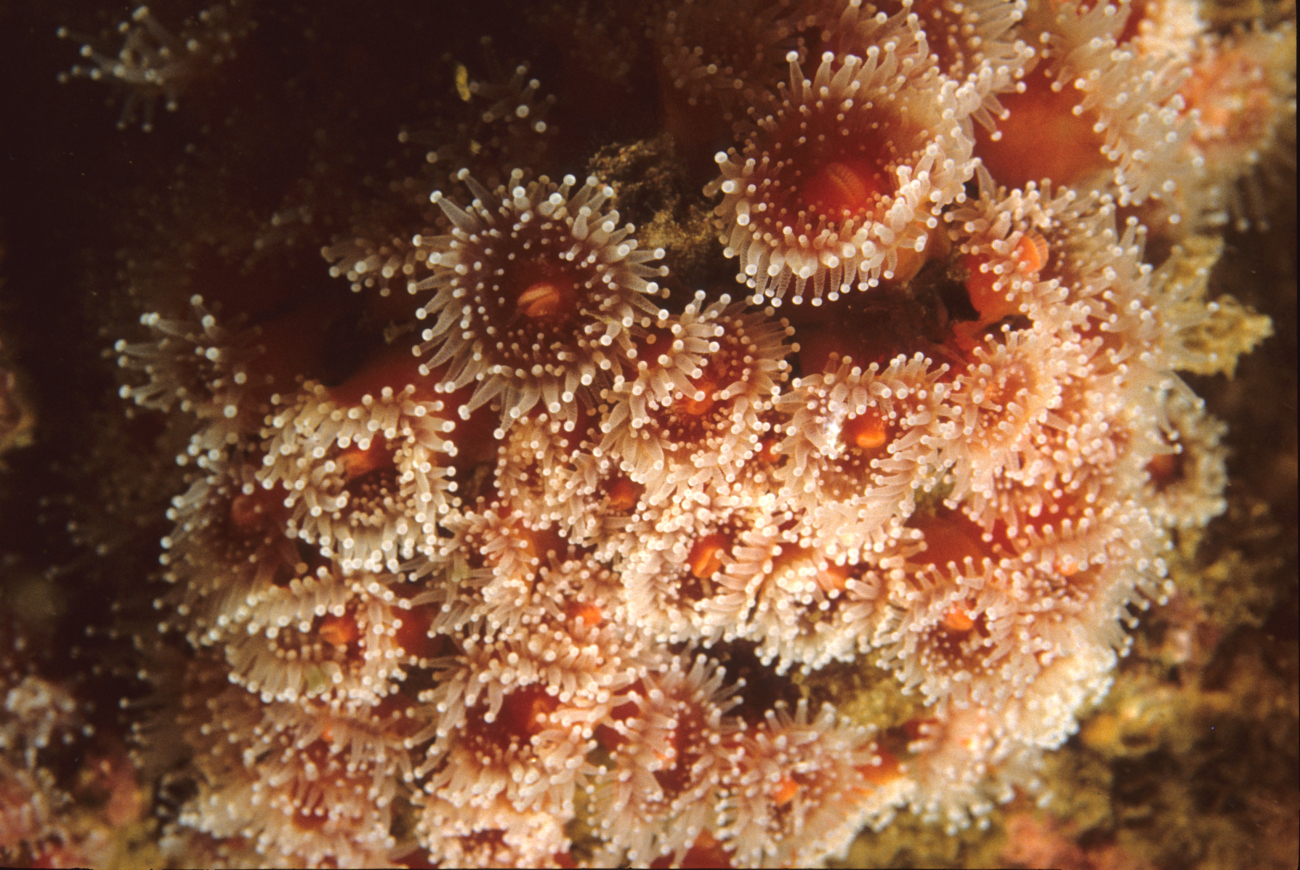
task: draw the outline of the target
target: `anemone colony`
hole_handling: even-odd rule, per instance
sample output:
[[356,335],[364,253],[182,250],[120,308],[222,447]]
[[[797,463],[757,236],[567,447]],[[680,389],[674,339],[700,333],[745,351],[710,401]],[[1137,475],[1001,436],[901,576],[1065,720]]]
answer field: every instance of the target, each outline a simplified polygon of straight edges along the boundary
[[[664,123],[685,152],[725,145],[694,199],[712,212],[690,227],[657,216],[639,233],[619,211],[637,179],[554,160],[553,100],[524,67],[495,83],[456,81],[475,119],[402,134],[428,150],[426,175],[356,208],[350,228],[320,239],[327,271],[383,333],[327,374],[309,361],[328,340],[307,316],[284,317],[215,282],[201,293],[153,264],[123,270],[137,298],[156,301],[139,332],[114,346],[130,405],[163,414],[184,471],[161,546],[160,640],[139,643],[161,700],[138,736],[138,757],[184,758],[195,775],[164,835],[172,855],[288,865],[646,863],[810,864],[844,852],[857,834],[909,811],[952,831],[980,821],[1016,791],[1036,793],[1042,757],[1076,731],[1079,712],[1105,695],[1136,614],[1172,594],[1165,562],[1177,532],[1200,527],[1224,509],[1223,430],[1178,373],[1225,374],[1267,331],[1267,321],[1205,297],[1221,226],[1264,219],[1263,187],[1294,146],[1294,27],[1210,31],[1192,3],[1067,0],[679,1],[634,24],[653,46]],[[72,76],[109,80],[128,90],[122,121],[186,100],[186,89],[227,69],[259,10],[230,4],[194,17],[177,38],[144,9],[124,25],[121,52],[87,48]],[[310,221],[280,212],[250,252],[314,232]],[[595,7],[578,14],[580,34],[613,32],[615,20]],[[591,50],[585,61],[617,69],[617,58]]]

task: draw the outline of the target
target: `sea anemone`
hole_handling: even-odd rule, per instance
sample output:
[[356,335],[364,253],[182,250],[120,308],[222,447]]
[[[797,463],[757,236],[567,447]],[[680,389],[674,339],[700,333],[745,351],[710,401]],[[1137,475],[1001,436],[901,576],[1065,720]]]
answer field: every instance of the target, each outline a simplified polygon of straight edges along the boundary
[[1031,682],[1039,667],[1036,656],[1043,651],[1043,644],[1026,631],[1026,621],[1016,600],[1015,580],[1024,572],[1013,555],[981,541],[977,528],[955,516],[940,515],[934,518],[924,517],[912,523],[920,532],[920,549],[907,559],[903,570],[890,577],[869,645],[879,650],[879,663],[894,672],[906,691],[919,688],[929,705],[948,698],[963,706],[973,702],[994,705]]
[[904,763],[915,788],[906,796],[913,810],[926,822],[942,822],[950,835],[974,823],[986,828],[995,805],[1008,802],[1020,791],[1039,791],[1043,786],[1040,776],[1043,751],[1060,746],[1077,728],[1075,713],[1083,704],[1097,702],[1106,692],[1117,655],[1108,648],[1084,645],[1058,658],[1045,667],[1033,684],[1022,694],[997,707],[948,707],[939,715],[914,722],[909,730],[915,735]]
[[734,751],[740,726],[725,715],[741,701],[734,694],[744,683],[727,684],[725,670],[701,654],[691,662],[675,655],[669,662],[645,673],[638,682],[620,695],[608,721],[596,734],[609,753],[609,775],[594,793],[594,807],[601,834],[608,840],[608,863],[647,863],[672,855],[674,863],[680,862],[701,831],[716,830],[717,796],[729,768],[729,754]]
[[895,536],[913,509],[916,490],[928,485],[937,470],[939,409],[949,388],[939,380],[946,370],[921,354],[911,357],[898,356],[883,369],[874,363],[864,369],[849,359],[832,358],[824,372],[803,377],[780,400],[780,407],[789,417],[779,451],[791,458],[774,472],[784,499],[799,510],[796,528],[800,541],[834,559],[857,563],[865,549]]
[[110,82],[127,92],[117,124],[118,129],[124,129],[135,122],[139,113],[142,130],[152,131],[156,104],[160,99],[168,112],[177,110],[179,98],[195,79],[207,74],[234,56],[236,42],[249,31],[249,23],[241,13],[238,0],[228,0],[223,4],[214,5],[185,21],[178,34],[167,30],[143,4],[134,10],[129,21],[121,21],[116,30],[124,39],[115,56],[94,49],[93,39],[75,35],[65,27],[58,28],[57,36],[82,41],[81,56],[92,62],[88,65],[78,64],[59,76],[61,83],[76,78]]
[[523,173],[515,170],[507,184],[490,193],[465,172],[459,175],[475,197],[465,211],[435,191],[432,197],[454,226],[451,234],[417,241],[433,274],[412,286],[413,293],[434,292],[417,314],[422,318],[436,316],[436,324],[424,331],[416,355],[432,354],[421,373],[446,365],[442,387],[454,390],[478,382],[470,401],[460,409],[462,417],[493,399],[500,400],[503,431],[539,403],[551,416],[573,422],[578,406],[593,406],[596,392],[634,351],[633,341],[640,320],[660,318],[661,310],[649,300],[659,289],[650,279],[665,274],[664,270],[648,264],[663,251],[637,251],[631,225],[618,228],[618,212],[605,208],[615,191],[591,177],[575,192],[576,179],[567,175],[558,186],[544,177],[523,186]]
[[246,460],[233,459],[211,467],[193,482],[184,494],[174,497],[167,514],[174,527],[162,540],[163,578],[173,585],[166,597],[186,619],[183,631],[195,645],[209,645],[239,634],[253,614],[251,601],[268,590],[286,584],[305,569],[294,543],[282,530],[289,514],[282,504],[283,494],[261,488],[256,482],[254,465]]
[[600,434],[593,419],[580,412],[578,425],[569,432],[563,423],[544,412],[524,418],[507,432],[498,450],[495,477],[496,492],[509,503],[528,506],[528,512],[540,520],[556,524],[566,539],[578,546],[595,544],[616,531],[619,516],[626,516],[637,500],[619,496],[609,460],[598,456],[597,444]]
[[996,95],[1012,90],[1033,57],[1032,48],[1025,43],[1015,25],[1025,16],[1026,0],[977,0],[968,3],[957,0],[849,0],[837,17],[831,16],[823,33],[823,43],[839,53],[859,53],[889,31],[914,31],[917,52],[932,54],[941,72],[951,80],[971,86],[965,94],[978,103],[970,117],[990,130],[1003,111]]
[[[436,733],[445,734],[459,727],[472,714],[491,724],[498,716],[512,691],[532,686],[563,704],[605,705],[612,694],[633,680],[628,663],[642,647],[640,635],[624,620],[617,580],[605,566],[582,558],[567,558],[551,549],[542,560],[519,561],[518,569],[536,565],[530,573],[518,572],[511,578],[494,577],[474,595],[482,601],[464,603],[455,621],[432,619],[430,635],[454,639],[448,654],[433,664],[442,673],[438,685],[427,693],[427,702],[438,711]],[[413,601],[424,603],[421,595]]]
[[952,464],[951,474],[955,484],[948,501],[955,503],[968,493],[991,494],[996,481],[1011,477],[1033,482],[1053,477],[1045,466],[1054,463],[1050,448],[1056,445],[1049,429],[1062,429],[1070,425],[1061,410],[1066,387],[1090,374],[1087,365],[1090,356],[1077,342],[1061,340],[1054,332],[1038,326],[1014,331],[1004,324],[996,341],[991,337],[974,349],[968,369],[957,373],[946,402],[953,411],[952,422],[943,427],[946,436],[943,456]]
[[377,397],[368,393],[353,403],[341,390],[336,395],[318,383],[309,383],[279,411],[266,419],[266,451],[258,478],[266,489],[281,485],[286,493],[285,504],[292,512],[287,531],[319,547],[325,556],[339,558],[343,571],[397,569],[433,536],[436,520],[451,507],[455,486],[445,462],[456,454],[456,445],[447,438],[455,424],[442,415],[442,401],[418,401],[414,385],[397,392],[386,386]]
[[734,861],[743,866],[805,866],[822,856],[843,854],[861,826],[890,818],[907,789],[896,765],[888,763],[865,729],[842,722],[829,704],[810,720],[807,701],[801,700],[793,714],[779,701],[761,724],[747,730],[734,758],[734,771],[726,784],[720,840],[732,852]]
[[[953,324],[954,344],[967,351],[981,343],[991,328],[995,337],[1000,326],[1023,318],[1035,323],[1047,318],[1054,329],[1064,325],[1059,305],[1064,295],[1058,283],[1043,280],[1042,273],[1048,264],[1063,257],[1059,244],[1055,251],[1047,236],[1064,222],[1062,214],[1072,214],[1077,195],[1067,188],[1054,191],[1031,182],[1022,190],[1000,189],[982,166],[976,173],[980,197],[955,208],[945,215],[953,227],[963,286],[976,316]],[[1061,274],[1058,262],[1052,275]]]
[[393,692],[419,657],[406,652],[399,642],[399,630],[410,604],[393,590],[402,580],[391,576],[357,574],[345,579],[333,576],[322,566],[312,575],[296,578],[285,587],[274,587],[248,600],[254,614],[245,621],[242,634],[232,636],[226,647],[231,681],[269,701],[319,700],[341,707],[372,705]]
[[1196,195],[1185,198],[1193,217],[1204,216],[1211,225],[1231,220],[1239,231],[1247,230],[1251,223],[1267,227],[1267,186],[1294,184],[1296,133],[1296,34],[1293,22],[1271,31],[1258,27],[1221,36],[1207,35],[1200,40],[1190,61],[1191,73],[1178,92],[1193,123],[1184,147],[1186,157],[1204,172],[1195,182]]
[[[1127,16],[1111,3],[1064,2],[1036,4],[1023,24],[1028,35],[1038,40],[1036,62],[1017,84],[1015,92],[999,96],[1003,110],[995,131],[977,128],[975,154],[998,182],[1016,188],[1048,179],[1058,185],[1110,189],[1122,206],[1171,195],[1179,172],[1178,149],[1188,127],[1180,115],[1182,100],[1176,96],[1179,77],[1172,72],[1176,59],[1169,55],[1147,55],[1133,46],[1119,46]],[[1042,147],[1046,138],[1055,147]]]
[[527,616],[541,569],[576,556],[576,551],[559,535],[554,523],[540,515],[527,500],[481,498],[474,508],[456,512],[442,520],[443,533],[433,539],[435,546],[414,563],[416,579],[429,575],[425,591],[414,600],[419,603],[436,602],[440,612],[433,625],[438,632],[456,632],[472,621],[488,636],[501,629],[512,630]]
[[140,322],[153,334],[150,342],[117,341],[113,349],[120,367],[146,376],[146,383],[120,387],[120,397],[133,401],[137,406],[163,411],[176,408],[197,418],[202,426],[179,461],[197,460],[201,464],[219,462],[224,452],[257,431],[260,403],[255,399],[259,378],[254,361],[262,352],[259,329],[233,329],[219,322],[217,315],[197,293],[189,299],[189,317],[165,317],[156,311],[141,315]]
[[788,512],[776,504],[774,489],[743,476],[734,483],[707,488],[639,511],[626,532],[642,544],[616,562],[625,590],[629,618],[663,643],[720,636],[735,629],[735,622],[751,605],[753,566],[760,565],[781,523],[788,521]]
[[[465,708],[462,723],[444,734],[430,747],[428,757],[417,773],[425,778],[424,793],[459,808],[466,816],[490,821],[505,807],[524,814],[548,816],[562,822],[573,817],[575,788],[580,788],[595,771],[584,759],[596,745],[592,735],[609,710],[608,704],[592,704],[587,698],[565,704],[536,683],[507,686],[492,714],[482,702]],[[437,831],[428,832],[436,842]]]
[[251,846],[262,859],[287,867],[319,864],[329,860],[342,865],[383,864],[395,843],[390,830],[396,781],[387,775],[392,759],[403,750],[389,739],[402,730],[400,719],[380,712],[368,720],[311,717],[297,704],[264,704],[255,695],[201,672],[212,668],[190,668],[189,685],[175,719],[180,735],[193,751],[200,774],[196,781],[198,795],[180,814],[178,823],[223,840],[224,862],[250,858],[239,853]]
[[759,415],[771,406],[790,368],[784,359],[792,348],[784,342],[793,330],[784,322],[770,321],[771,311],[748,314],[726,295],[702,311],[703,299],[701,293],[679,318],[687,331],[697,322],[708,325],[714,336],[707,355],[684,389],[678,387],[667,399],[660,399],[652,381],[657,372],[649,368],[634,380],[624,381],[605,393],[600,454],[611,458],[630,479],[646,487],[646,498],[653,502],[665,500],[676,487],[699,488],[735,479],[738,469],[757,449],[760,430]]
[[[1224,60],[1225,94],[1215,94],[1209,50],[1253,44],[1246,34],[1198,40],[1194,18],[1159,0],[658,0],[631,13],[615,3],[547,4],[504,19],[475,50],[459,28],[478,14],[377,20],[375,33],[329,47],[415,46],[423,74],[347,52],[338,110],[309,144],[295,138],[293,113],[270,126],[284,140],[271,150],[236,88],[185,97],[206,110],[232,109],[228,134],[179,154],[178,190],[145,203],[157,226],[121,256],[131,296],[148,301],[147,341],[118,344],[130,425],[92,416],[89,468],[108,474],[94,499],[78,484],[65,500],[106,514],[87,592],[123,594],[85,646],[113,687],[135,676],[120,726],[146,709],[130,793],[151,796],[162,857],[173,863],[323,865],[806,865],[882,846],[859,834],[907,807],[953,828],[988,821],[996,801],[1042,797],[1039,767],[1103,694],[1122,654],[1147,644],[1126,630],[1187,571],[1198,530],[1225,508],[1224,432],[1178,373],[1222,374],[1267,331],[1267,323],[1209,280],[1224,245],[1203,195],[1191,95],[1241,97],[1241,81],[1286,93],[1285,36],[1268,36],[1264,75],[1246,58]],[[30,844],[32,827],[97,810],[87,800],[15,813],[15,798],[42,798],[39,778],[9,775],[15,752],[73,761],[27,737],[67,732],[0,709],[0,819]],[[307,64],[286,95],[333,73],[323,24],[357,18],[307,10],[309,40],[274,15],[247,72]],[[376,164],[383,141],[338,132],[395,126],[393,111],[441,118]],[[552,46],[537,68],[565,83],[553,102],[516,57],[542,34]],[[139,562],[164,499],[173,494],[160,569]],[[123,447],[133,440],[188,466],[166,473]],[[386,186],[372,175],[424,154],[425,164]],[[1286,107],[1271,106],[1269,143],[1286,142]],[[49,624],[55,642],[96,597]],[[1153,215],[1178,213],[1194,224],[1145,229]],[[743,303],[718,288],[739,271]],[[470,79],[480,59],[494,85]],[[154,594],[156,616],[132,616]]]
[[794,543],[795,534],[788,529],[762,548],[751,547],[751,558],[732,567],[720,581],[723,586],[731,585],[736,578],[745,578],[746,609],[731,617],[726,636],[737,635],[755,643],[755,653],[764,664],[775,662],[775,672],[784,673],[794,664],[809,673],[835,660],[852,659],[863,636],[862,614],[845,604],[862,602],[874,580],[865,566],[837,563],[818,551]]
[[789,55],[790,81],[758,111],[740,149],[716,155],[722,174],[705,192],[724,196],[716,211],[723,228],[724,253],[741,261],[738,279],[753,289],[756,303],[769,298],[776,304],[791,290],[791,302],[834,300],[845,290],[873,285],[892,276],[904,250],[922,251],[943,207],[963,197],[962,185],[972,176],[971,145],[959,113],[958,85],[942,77],[934,63],[899,54],[897,37],[869,47],[864,56],[824,54],[812,79],[805,78],[795,53]]

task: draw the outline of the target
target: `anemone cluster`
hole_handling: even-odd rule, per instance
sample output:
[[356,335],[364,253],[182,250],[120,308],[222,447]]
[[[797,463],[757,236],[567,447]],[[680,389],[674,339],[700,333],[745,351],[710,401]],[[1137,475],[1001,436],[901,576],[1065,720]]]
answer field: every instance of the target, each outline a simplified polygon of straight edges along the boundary
[[[712,210],[702,241],[745,289],[680,287],[670,246],[644,247],[619,211],[620,186],[597,175],[548,177],[512,160],[546,151],[548,102],[522,66],[507,85],[464,87],[487,102],[469,152],[455,135],[432,145],[431,165],[457,162],[410,224],[358,214],[355,232],[321,241],[327,269],[387,320],[384,340],[333,381],[303,374],[302,323],[244,316],[235,305],[201,296],[142,318],[144,337],[116,344],[127,400],[166,415],[184,439],[185,490],[173,498],[161,555],[160,629],[189,653],[158,678],[178,694],[139,740],[184,754],[199,772],[166,834],[174,854],[299,866],[431,862],[444,865],[651,864],[807,865],[844,853],[855,836],[908,810],[952,830],[977,822],[1017,790],[1035,793],[1042,756],[1074,733],[1081,710],[1103,697],[1135,614],[1171,594],[1165,559],[1176,531],[1202,526],[1224,509],[1223,429],[1178,373],[1226,373],[1268,327],[1205,296],[1219,226],[1262,219],[1260,177],[1294,141],[1294,28],[1212,35],[1184,2],[680,0],[647,21],[667,125],[687,144],[709,126],[731,141],[699,195]],[[118,61],[87,55],[125,81],[147,35],[168,47],[145,11]],[[858,703],[869,692],[906,696],[892,711]],[[169,72],[140,78],[170,101]]]

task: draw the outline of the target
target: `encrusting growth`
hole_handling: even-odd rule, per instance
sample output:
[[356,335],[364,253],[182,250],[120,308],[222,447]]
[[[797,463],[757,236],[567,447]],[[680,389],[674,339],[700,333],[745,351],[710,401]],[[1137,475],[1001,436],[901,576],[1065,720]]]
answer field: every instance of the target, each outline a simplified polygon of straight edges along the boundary
[[[454,188],[411,179],[390,186],[406,211],[359,207],[313,244],[340,310],[303,363],[278,308],[227,317],[205,284],[183,316],[144,316],[149,339],[114,346],[139,409],[166,415],[186,468],[161,551],[160,630],[186,654],[152,674],[160,685],[156,726],[197,774],[165,824],[168,856],[209,855],[215,864],[807,865],[845,854],[859,832],[907,810],[952,829],[984,822],[1013,793],[1039,794],[1044,759],[1106,691],[1136,615],[1174,593],[1169,553],[1226,508],[1224,431],[1181,376],[1223,374],[1268,333],[1268,323],[1231,297],[1210,298],[1208,273],[1224,246],[1210,234],[1242,209],[1231,191],[1285,141],[1294,118],[1294,28],[1213,37],[1168,4],[1085,0],[743,2],[744,26],[722,28],[732,3],[676,0],[656,24],[638,12],[636,32],[653,34],[654,68],[627,70],[590,104],[549,98],[513,59],[509,84],[471,87],[462,65],[452,66],[471,122],[444,122],[428,159],[440,179],[454,158]],[[662,127],[713,115],[698,137],[662,137],[652,149],[638,133],[589,159],[583,137],[605,135],[603,99],[616,87],[641,97]],[[750,291],[738,302],[716,284],[734,277]],[[591,72],[550,58],[557,79]],[[597,130],[555,135],[552,118]]]

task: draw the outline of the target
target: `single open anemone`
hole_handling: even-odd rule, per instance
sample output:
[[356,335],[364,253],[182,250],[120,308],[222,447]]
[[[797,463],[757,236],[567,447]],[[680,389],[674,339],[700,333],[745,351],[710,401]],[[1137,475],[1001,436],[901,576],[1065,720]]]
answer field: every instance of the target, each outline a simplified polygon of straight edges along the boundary
[[1149,505],[1161,524],[1173,528],[1200,528],[1228,508],[1223,493],[1227,480],[1226,451],[1220,442],[1228,427],[1207,412],[1202,401],[1190,397],[1180,391],[1171,391],[1162,398],[1164,424],[1157,433],[1144,469],[1146,481],[1143,490],[1143,502]]
[[646,368],[636,379],[619,383],[603,396],[607,411],[600,427],[605,433],[599,452],[611,458],[631,480],[646,487],[646,497],[652,502],[662,501],[678,487],[698,488],[735,479],[739,467],[757,451],[760,433],[759,416],[771,406],[790,368],[783,358],[793,349],[784,342],[794,331],[784,322],[771,321],[772,311],[747,313],[725,295],[702,311],[703,294],[698,294],[679,319],[685,332],[702,323],[714,336],[707,354],[687,384],[661,399],[653,385],[658,371]]
[[661,642],[720,637],[734,628],[752,604],[753,575],[779,534],[780,524],[790,521],[789,513],[776,503],[775,487],[745,476],[732,483],[706,488],[640,510],[626,531],[642,543],[615,563],[624,585],[629,618]]
[[142,315],[139,322],[150,330],[152,341],[145,342],[116,341],[113,349],[121,368],[145,375],[147,383],[121,386],[119,393],[141,407],[162,411],[176,408],[195,417],[202,426],[179,461],[197,460],[200,464],[220,462],[222,453],[257,431],[260,408],[258,401],[250,401],[257,376],[251,362],[262,352],[257,329],[233,329],[219,322],[216,311],[208,307],[201,296],[193,295],[188,302],[192,313],[187,317],[165,317],[156,311]]
[[[521,680],[496,683],[506,675],[499,673],[479,680],[467,659],[463,666],[446,674],[451,684],[462,688],[495,682],[491,703],[483,692],[472,702],[464,699],[458,723],[439,735],[416,774],[423,778],[425,794],[457,807],[469,818],[491,823],[503,810],[551,817],[561,823],[573,818],[575,790],[583,787],[597,771],[584,759],[596,745],[593,734],[601,722],[607,718],[611,706],[582,693],[564,702],[543,683]],[[504,650],[499,663],[508,665]],[[435,696],[430,696],[431,703],[442,704]],[[480,655],[477,663],[486,663],[486,656]]]
[[1266,227],[1270,188],[1294,185],[1296,143],[1296,34],[1293,22],[1271,31],[1258,27],[1222,36],[1207,35],[1198,42],[1190,62],[1191,74],[1178,90],[1192,123],[1191,132],[1184,144],[1183,158],[1201,169],[1182,205],[1186,211],[1212,225],[1232,221],[1240,232],[1252,224]]
[[943,454],[952,465],[953,488],[948,499],[955,502],[970,493],[991,494],[996,482],[1007,475],[1037,481],[1053,477],[1041,467],[1055,462],[1050,450],[1058,445],[1049,430],[1069,428],[1070,422],[1061,412],[1064,391],[1070,384],[1088,377],[1088,354],[1074,341],[1060,339],[1056,334],[1039,326],[1013,331],[1004,323],[996,341],[991,337],[971,351],[968,368],[957,373],[947,400],[952,419],[941,424],[945,443]]
[[332,392],[318,383],[310,383],[267,421],[264,466],[257,475],[265,488],[282,487],[286,493],[285,504],[293,512],[287,524],[289,533],[318,546],[324,555],[338,558],[344,571],[395,571],[435,536],[436,521],[451,507],[455,487],[445,461],[456,454],[456,446],[446,437],[455,425],[442,414],[443,402],[417,400],[415,387],[409,385],[397,393],[385,386],[377,397],[368,393],[354,400],[345,389]]
[[1169,544],[1145,507],[1115,488],[1094,499],[1079,498],[1046,510],[1018,529],[996,525],[989,531],[955,513],[944,511],[912,521],[921,532],[923,549],[908,556],[904,570],[888,580],[888,608],[871,635],[871,645],[880,650],[880,662],[894,671],[907,689],[919,688],[928,703],[946,702],[994,707],[1026,693],[1052,661],[1087,649],[1120,650],[1126,642],[1120,622],[1129,603],[1142,607],[1168,593],[1162,554]]
[[716,211],[723,227],[724,254],[739,259],[739,279],[753,289],[755,299],[782,300],[790,290],[792,301],[833,299],[853,287],[866,288],[893,277],[901,256],[923,250],[944,206],[963,197],[963,186],[973,171],[970,140],[963,128],[958,85],[944,78],[932,61],[897,52],[897,36],[867,49],[864,56],[824,54],[812,79],[806,79],[794,53],[789,56],[791,81],[757,115],[740,149],[716,155],[722,174],[705,192],[724,196]]
[[835,560],[859,561],[864,550],[896,536],[913,509],[916,489],[932,483],[937,467],[941,404],[949,388],[939,380],[946,368],[921,355],[895,358],[883,371],[875,362],[864,370],[850,359],[832,358],[825,372],[802,377],[779,401],[789,418],[779,450],[791,460],[774,471],[784,500],[798,508],[797,535],[805,545],[819,549]]
[[973,86],[964,93],[977,104],[971,118],[992,130],[1002,109],[996,95],[1013,89],[1034,54],[1015,28],[1025,13],[1026,0],[849,0],[835,16],[829,16],[822,36],[825,46],[839,53],[859,54],[892,30],[901,34],[912,30],[916,50],[933,55],[941,72],[951,80]]
[[1069,2],[1036,4],[1025,20],[1026,33],[1039,41],[1037,62],[1017,84],[1016,91],[999,97],[1004,111],[997,121],[997,130],[977,129],[976,154],[998,182],[1017,188],[1049,179],[1057,185],[1110,190],[1124,206],[1173,195],[1180,172],[1177,154],[1189,127],[1181,117],[1175,56],[1143,54],[1136,46],[1119,44],[1127,18],[1111,3]]
[[764,664],[775,662],[775,672],[782,674],[795,664],[808,673],[834,660],[850,660],[855,655],[862,628],[854,605],[870,594],[878,580],[861,566],[836,563],[817,550],[795,544],[793,531],[787,530],[765,548],[750,548],[753,555],[761,556],[761,562],[752,558],[731,568],[720,582],[725,586],[741,577],[745,578],[747,607],[740,618],[733,617],[726,631],[756,643],[755,653]]
[[[314,866],[330,860],[346,866],[385,864],[394,845],[391,803],[398,787],[389,767],[401,755],[400,766],[411,767],[396,735],[405,729],[396,709],[375,709],[368,716],[339,718],[328,710],[310,712],[295,704],[261,703],[257,696],[226,682],[214,668],[211,674],[192,678],[174,723],[195,754],[197,796],[179,812],[179,823],[222,840],[218,848],[224,863],[253,862],[287,867]],[[251,846],[255,855],[242,853]]]
[[167,514],[175,527],[162,540],[163,578],[174,585],[167,598],[185,618],[184,630],[192,644],[206,646],[245,632],[243,627],[254,614],[252,602],[262,593],[290,582],[304,568],[293,540],[285,536],[283,528],[288,516],[282,493],[266,490],[256,484],[254,464],[244,459],[233,458],[212,466],[192,483],[185,493],[174,498]]
[[460,409],[462,416],[494,399],[500,402],[503,430],[540,403],[549,414],[572,424],[579,406],[592,405],[597,391],[635,350],[633,341],[643,321],[658,319],[662,312],[650,299],[659,289],[650,279],[665,274],[665,268],[648,265],[663,251],[638,251],[631,224],[618,227],[618,212],[606,207],[615,192],[592,177],[574,192],[575,178],[568,176],[557,186],[544,176],[524,186],[522,171],[515,170],[508,183],[491,193],[463,171],[459,175],[476,198],[463,210],[436,191],[432,197],[454,226],[450,235],[415,240],[426,253],[431,276],[411,286],[414,292],[433,291],[433,296],[416,314],[437,319],[423,334],[416,355],[433,355],[421,368],[422,374],[446,366],[439,376],[445,389],[457,389],[478,382],[471,399]]
[[995,805],[1010,801],[1017,793],[1042,791],[1044,785],[1039,776],[1044,750],[1056,749],[1078,728],[1074,713],[1084,704],[1097,703],[1108,690],[1117,655],[1106,647],[1082,645],[1046,665],[1028,689],[997,707],[944,705],[933,717],[911,723],[907,730],[915,736],[908,746],[907,771],[915,786],[907,797],[912,809],[926,822],[942,822],[949,836],[974,823],[986,828]]
[[880,665],[894,671],[907,692],[919,688],[927,704],[950,699],[963,706],[970,703],[997,704],[1032,681],[1040,667],[1037,657],[1046,651],[1047,643],[1029,633],[1015,597],[1015,581],[1024,570],[1017,559],[1000,547],[981,542],[978,529],[956,516],[918,519],[914,524],[923,534],[921,550],[908,559],[904,571],[889,580],[885,608],[869,642],[878,652]]
[[595,455],[596,441],[600,438],[594,422],[581,413],[579,425],[567,432],[562,422],[542,412],[522,420],[507,433],[499,448],[495,472],[496,493],[511,504],[527,504],[529,513],[546,522],[555,524],[567,540],[578,546],[595,545],[617,531],[618,517],[626,517],[637,501],[634,497],[629,505],[612,490],[618,487],[609,470],[610,462]]
[[907,784],[896,763],[878,749],[868,730],[842,722],[829,704],[814,718],[810,718],[806,700],[801,700],[793,714],[779,701],[759,725],[747,729],[736,753],[723,801],[720,839],[739,866],[806,866],[827,856],[843,855],[860,829],[868,823],[883,824],[905,796]]
[[[342,708],[372,705],[396,691],[408,668],[419,662],[426,647],[422,639],[401,632],[410,603],[393,591],[402,581],[394,576],[357,574],[345,579],[332,574],[322,566],[314,574],[296,578],[285,587],[274,587],[249,599],[253,612],[240,636],[232,637],[225,649],[232,681],[267,701],[317,700]],[[404,649],[404,640],[413,650]]]
[[[707,121],[704,113],[717,114],[728,124],[744,114],[744,107],[757,101],[763,89],[779,81],[785,56],[794,46],[802,21],[788,0],[683,0],[656,20],[650,32],[659,48],[660,62],[656,69],[664,82],[680,94],[666,100],[666,111],[683,115],[683,120]],[[671,116],[667,122],[670,127],[677,127]]]
[[575,554],[550,521],[539,515],[527,499],[482,499],[472,508],[449,515],[441,524],[448,535],[438,539],[437,546],[423,563],[417,563],[416,576],[431,575],[427,590],[415,598],[416,604],[434,603],[440,612],[433,622],[436,632],[456,633],[472,623],[485,633],[514,629],[529,613],[540,570],[554,562],[563,562]]
[[647,672],[619,696],[607,720],[597,731],[597,739],[609,754],[609,773],[595,789],[593,815],[607,844],[602,863],[612,866],[628,863],[641,866],[670,856],[679,865],[701,831],[716,829],[716,799],[729,769],[729,757],[737,746],[740,724],[725,715],[741,701],[735,694],[745,683],[725,684],[726,670],[700,654],[692,662],[679,656]]

